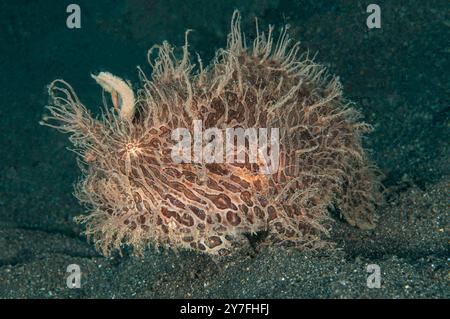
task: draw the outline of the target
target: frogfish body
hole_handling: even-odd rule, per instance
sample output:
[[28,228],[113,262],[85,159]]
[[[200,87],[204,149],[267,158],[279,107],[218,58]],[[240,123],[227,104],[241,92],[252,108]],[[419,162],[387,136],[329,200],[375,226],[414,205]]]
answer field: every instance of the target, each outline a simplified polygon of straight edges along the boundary
[[[323,67],[315,63],[305,54],[299,54],[299,43],[292,43],[285,28],[275,40],[272,27],[265,33],[258,30],[254,41],[248,48],[240,29],[240,14],[236,11],[233,15],[226,49],[219,50],[210,66],[204,68],[199,57],[197,67],[191,63],[187,41],[182,49],[183,56],[178,60],[172,47],[166,42],[149,50],[149,60],[153,71],[150,79],[140,70],[142,87],[135,93],[127,82],[105,71],[93,78],[110,94],[114,108],[106,107],[101,117],[94,118],[66,82],[57,79],[48,87],[52,100],[42,124],[70,133],[70,140],[75,146],[83,176],[76,186],[76,196],[89,212],[76,220],[86,224],[86,231],[101,252],[107,255],[125,245],[131,246],[138,255],[149,245],[191,249],[213,255],[225,255],[247,243],[247,234],[266,233],[265,242],[308,249],[322,248],[331,244],[324,240],[330,229],[330,209],[338,210],[350,224],[365,229],[374,227],[374,211],[381,194],[378,170],[370,162],[361,144],[362,135],[370,130],[370,126],[360,121],[360,114],[343,97],[339,78],[328,75]],[[261,173],[263,157],[250,164],[247,150],[244,162],[230,161],[211,163],[196,161],[184,162],[174,161],[173,149],[177,142],[173,137],[174,129],[185,128],[193,133],[195,120],[203,129],[252,128],[279,129],[277,159],[278,165],[274,173]],[[203,139],[203,146],[211,141]]]

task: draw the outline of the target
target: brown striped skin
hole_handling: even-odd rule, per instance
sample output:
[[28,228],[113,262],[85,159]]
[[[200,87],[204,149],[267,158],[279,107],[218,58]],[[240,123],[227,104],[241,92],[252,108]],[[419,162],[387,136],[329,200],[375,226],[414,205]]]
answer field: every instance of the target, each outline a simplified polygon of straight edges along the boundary
[[[100,251],[107,255],[124,244],[131,245],[139,255],[149,244],[189,249],[214,255],[228,254],[243,244],[245,234],[268,232],[267,241],[276,244],[287,244],[301,248],[312,249],[330,246],[323,238],[329,231],[329,207],[337,207],[350,224],[363,228],[374,227],[373,216],[376,204],[380,198],[378,170],[371,165],[361,145],[361,135],[369,130],[369,126],[358,120],[359,113],[343,98],[339,81],[333,77],[326,76],[323,68],[304,56],[298,56],[298,44],[290,44],[286,32],[282,31],[278,41],[273,39],[271,28],[267,34],[259,33],[250,49],[244,44],[240,28],[240,15],[234,12],[226,50],[219,50],[211,66],[194,72],[185,44],[182,59],[177,61],[172,54],[172,47],[166,43],[157,47],[160,56],[151,61],[154,70],[150,80],[143,75],[135,115],[131,122],[121,119],[114,110],[106,110],[102,119],[93,119],[70,88],[54,88],[54,104],[49,108],[52,114],[48,119],[63,122],[56,128],[72,134],[71,140],[81,155],[83,178],[76,188],[77,198],[88,207],[89,213],[78,220],[87,224],[87,234],[92,237]],[[171,157],[171,150],[175,143],[171,138],[172,131],[180,126],[193,131],[193,120],[201,120],[204,128],[280,128],[280,167],[274,174],[261,174],[256,163],[217,163],[209,164],[187,163],[176,164]]]

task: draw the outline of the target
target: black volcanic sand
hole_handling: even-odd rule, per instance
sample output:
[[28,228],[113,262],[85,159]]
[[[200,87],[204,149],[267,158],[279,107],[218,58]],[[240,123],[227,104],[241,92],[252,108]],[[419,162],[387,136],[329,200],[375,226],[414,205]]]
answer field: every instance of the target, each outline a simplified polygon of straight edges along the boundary
[[[112,7],[109,1],[78,1],[82,9],[82,30],[70,30],[65,27],[67,1],[38,1],[19,5],[14,0],[0,3],[0,67],[3,75],[0,79],[0,156],[0,298],[114,298],[171,298],[176,297],[199,298],[449,298],[448,281],[448,252],[450,93],[448,85],[450,22],[448,1],[376,1],[382,7],[382,29],[369,31],[365,25],[365,1],[256,1],[245,4],[237,1],[166,1],[120,0]],[[72,220],[83,211],[72,194],[72,185],[79,175],[74,153],[65,150],[70,146],[66,136],[38,125],[47,101],[46,85],[56,78],[63,78],[71,83],[84,103],[96,114],[101,104],[101,90],[90,77],[90,73],[107,70],[138,84],[136,65],[141,65],[150,74],[146,59],[146,50],[163,39],[182,46],[186,27],[196,30],[190,35],[190,50],[201,54],[205,63],[212,57],[215,50],[225,45],[233,8],[240,8],[248,40],[254,38],[253,18],[258,15],[261,26],[289,24],[293,37],[302,41],[303,47],[318,53],[316,59],[341,77],[346,96],[353,100],[375,130],[364,142],[385,174],[386,202],[378,211],[379,225],[372,231],[363,231],[350,227],[337,216],[331,240],[337,242],[337,251],[312,253],[269,247],[256,252],[247,250],[220,263],[194,252],[148,251],[143,259],[129,256],[108,258],[101,257],[80,233],[83,229]],[[77,263],[82,269],[82,288],[73,290],[66,288],[66,266]],[[380,289],[369,289],[366,284],[368,264],[380,265],[382,282]]]

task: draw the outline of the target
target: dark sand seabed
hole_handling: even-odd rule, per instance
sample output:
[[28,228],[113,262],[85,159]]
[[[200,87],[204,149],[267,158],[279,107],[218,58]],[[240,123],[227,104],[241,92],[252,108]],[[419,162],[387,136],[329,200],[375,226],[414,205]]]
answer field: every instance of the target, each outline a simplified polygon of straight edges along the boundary
[[[135,297],[158,298],[373,298],[448,298],[448,251],[450,99],[449,81],[450,27],[449,3],[445,0],[417,1],[374,1],[382,7],[382,29],[369,31],[365,25],[365,1],[295,1],[267,0],[250,2],[238,1],[148,1],[141,0],[95,1],[39,1],[2,1],[0,5],[0,107],[0,287],[0,298],[124,298]],[[331,72],[340,75],[346,96],[355,101],[369,123],[376,129],[365,141],[374,159],[386,175],[387,203],[379,209],[379,226],[371,231],[362,231],[349,226],[337,216],[332,237],[340,249],[333,252],[308,253],[269,247],[258,252],[246,251],[220,265],[206,256],[190,252],[181,253],[148,251],[144,257],[103,258],[81,234],[82,229],[72,219],[83,211],[72,194],[72,185],[79,175],[74,154],[65,149],[69,144],[67,137],[38,125],[47,101],[46,85],[56,78],[63,78],[72,84],[84,103],[96,113],[101,102],[101,90],[90,77],[90,73],[106,70],[138,84],[136,65],[141,65],[149,73],[146,57],[147,48],[164,40],[182,46],[185,28],[195,29],[190,38],[190,50],[199,52],[205,62],[212,58],[215,50],[225,45],[231,15],[234,8],[240,9],[243,17],[243,29],[254,36],[253,17],[258,16],[262,26],[290,24],[292,35],[313,52],[318,51],[317,61],[328,66]],[[72,2],[80,4],[82,11],[82,30],[70,30],[65,27],[66,5]],[[66,266],[77,263],[83,272],[81,289],[67,289],[66,284]],[[366,287],[367,264],[378,264],[381,269],[382,284],[380,290]]]

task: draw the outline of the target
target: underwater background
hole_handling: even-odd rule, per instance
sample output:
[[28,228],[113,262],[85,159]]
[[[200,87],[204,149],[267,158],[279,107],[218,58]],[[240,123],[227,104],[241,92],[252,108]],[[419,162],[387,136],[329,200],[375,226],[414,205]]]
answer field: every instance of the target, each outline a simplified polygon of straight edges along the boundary
[[[448,298],[448,259],[450,101],[449,75],[450,35],[450,4],[447,0],[411,1],[349,1],[277,0],[245,1],[214,0],[188,1],[163,0],[69,1],[18,0],[0,2],[0,298]],[[108,258],[100,256],[82,234],[83,228],[72,220],[84,210],[73,196],[73,184],[80,176],[74,153],[66,150],[70,146],[66,136],[39,125],[48,98],[47,85],[58,77],[70,82],[84,104],[98,114],[102,103],[101,89],[89,75],[103,71],[109,71],[131,81],[136,88],[139,84],[136,66],[140,65],[147,74],[151,73],[146,54],[151,46],[166,40],[177,46],[183,45],[185,29],[193,29],[190,38],[190,53],[198,52],[205,64],[212,59],[216,50],[225,46],[233,9],[240,9],[242,16],[242,28],[250,40],[255,35],[254,18],[258,17],[261,30],[272,24],[278,28],[289,23],[292,38],[301,41],[302,49],[317,54],[315,59],[341,78],[346,98],[354,101],[364,117],[376,129],[364,141],[373,159],[385,174],[386,202],[378,211],[379,221],[375,230],[362,231],[352,227],[336,216],[331,239],[340,249],[336,251],[315,253],[268,247],[259,252],[248,252],[221,265],[207,256],[187,251],[178,252],[148,250],[143,259],[129,256]],[[70,289],[66,286],[67,268],[71,264],[78,264],[82,272],[82,289]],[[68,29],[66,8],[71,2],[81,6],[81,29]],[[366,6],[376,2],[381,8],[381,28],[368,30]],[[367,266],[371,264],[379,265],[381,272],[381,289],[367,288]]]

